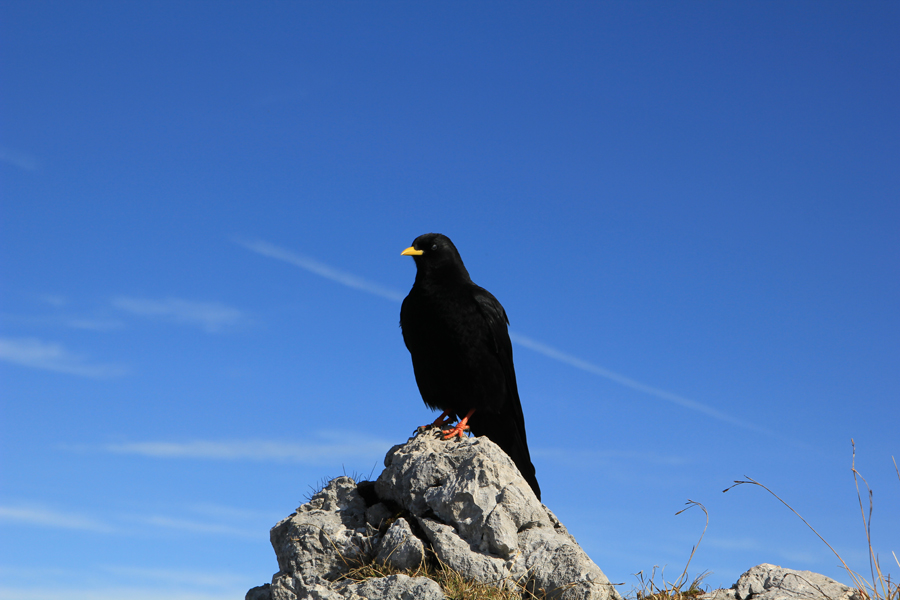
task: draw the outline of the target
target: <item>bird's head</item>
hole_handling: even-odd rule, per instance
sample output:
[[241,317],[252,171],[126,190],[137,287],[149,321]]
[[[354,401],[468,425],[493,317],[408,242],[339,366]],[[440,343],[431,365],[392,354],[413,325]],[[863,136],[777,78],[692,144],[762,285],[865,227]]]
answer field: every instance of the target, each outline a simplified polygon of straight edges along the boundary
[[452,242],[447,236],[437,233],[427,233],[416,238],[411,246],[403,251],[400,255],[407,256],[412,256],[415,260],[418,272],[427,275],[442,273],[455,273],[469,279],[468,273],[456,248]]

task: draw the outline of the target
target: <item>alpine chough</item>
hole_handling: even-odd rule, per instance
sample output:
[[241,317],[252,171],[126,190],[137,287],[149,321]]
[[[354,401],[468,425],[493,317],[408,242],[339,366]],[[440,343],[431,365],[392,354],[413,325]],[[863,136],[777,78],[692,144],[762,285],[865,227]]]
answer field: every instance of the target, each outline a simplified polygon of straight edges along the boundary
[[460,435],[468,428],[477,436],[487,436],[510,456],[539,499],[540,490],[528,449],[523,413],[518,393],[506,312],[495,296],[472,281],[454,244],[443,234],[428,233],[417,237],[411,246],[400,254],[414,257],[417,270],[414,286],[402,303],[400,321],[404,341],[411,355],[417,386],[426,405],[444,412],[432,425],[442,426],[457,420],[456,427],[443,431],[446,440]]

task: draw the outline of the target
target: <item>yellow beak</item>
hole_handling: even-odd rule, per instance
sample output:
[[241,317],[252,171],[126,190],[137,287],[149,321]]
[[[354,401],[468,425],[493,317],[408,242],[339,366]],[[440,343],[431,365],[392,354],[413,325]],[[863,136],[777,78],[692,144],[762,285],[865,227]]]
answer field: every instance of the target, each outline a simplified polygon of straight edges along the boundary
[[412,246],[400,252],[402,256],[419,256],[425,253],[421,250],[417,250]]

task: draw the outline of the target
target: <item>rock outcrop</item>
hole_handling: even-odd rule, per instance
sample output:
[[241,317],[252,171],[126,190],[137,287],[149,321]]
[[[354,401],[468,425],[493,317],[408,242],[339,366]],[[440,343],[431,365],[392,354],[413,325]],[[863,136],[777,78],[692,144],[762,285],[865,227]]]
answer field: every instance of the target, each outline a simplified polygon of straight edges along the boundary
[[745,572],[730,589],[719,589],[701,596],[701,600],[862,600],[858,591],[823,575],[807,571],[792,570],[769,564],[761,564]]
[[344,577],[352,568],[373,561],[401,570],[414,570],[425,561],[439,562],[468,579],[501,587],[526,589],[540,596],[578,600],[622,600],[598,566],[592,562],[551,511],[539,502],[509,457],[487,438],[467,438],[457,441],[444,441],[432,430],[388,451],[384,470],[375,482],[357,483],[347,477],[338,477],[270,531],[279,569],[271,583],[248,591],[246,600],[298,600],[308,598],[320,600],[394,598],[428,600],[446,597],[433,579],[398,574],[356,582]]

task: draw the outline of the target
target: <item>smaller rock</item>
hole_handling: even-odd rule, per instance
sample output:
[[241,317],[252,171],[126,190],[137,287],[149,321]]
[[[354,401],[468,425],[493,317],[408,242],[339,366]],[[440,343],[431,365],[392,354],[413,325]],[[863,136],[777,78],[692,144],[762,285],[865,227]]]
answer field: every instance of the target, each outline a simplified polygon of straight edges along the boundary
[[419,517],[418,522],[432,543],[432,548],[440,561],[466,578],[502,588],[510,578],[510,571],[505,560],[482,553],[472,551],[470,544],[460,537],[453,527],[424,517]]
[[280,572],[290,574],[301,582],[300,586],[318,586],[324,580],[333,580],[350,569],[349,565],[362,560],[367,542],[365,534],[365,503],[357,492],[355,482],[348,477],[339,477],[332,481],[292,515],[278,523],[270,532],[270,538],[277,557]]
[[817,573],[787,569],[772,564],[760,564],[745,572],[729,590],[715,590],[701,596],[702,600],[862,600],[857,590]]
[[270,585],[268,583],[261,586],[255,587],[248,591],[245,596],[245,600],[272,600]]
[[414,535],[408,522],[402,518],[398,518],[389,528],[382,539],[375,561],[381,564],[385,564],[400,570],[408,570],[418,567],[425,558],[425,550],[422,541]]
[[508,559],[517,552],[518,539],[517,528],[509,514],[498,506],[489,515],[485,521],[485,525],[486,529],[484,537],[488,545],[488,550],[492,553],[504,558]]

